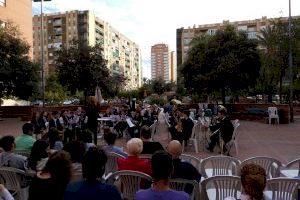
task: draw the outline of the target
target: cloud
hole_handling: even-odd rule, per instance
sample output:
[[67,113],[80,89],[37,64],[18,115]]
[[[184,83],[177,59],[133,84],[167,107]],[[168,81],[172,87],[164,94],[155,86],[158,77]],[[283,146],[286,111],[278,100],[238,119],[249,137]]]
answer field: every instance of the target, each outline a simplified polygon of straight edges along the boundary
[[[150,52],[151,46],[157,43],[164,43],[169,44],[170,49],[176,51],[176,28],[213,23],[222,23],[223,20],[235,21],[256,19],[266,15],[269,18],[288,15],[288,1],[276,0],[253,0],[249,1],[235,0],[208,0],[210,1],[202,0],[54,0],[51,2],[45,2],[45,12],[73,10],[92,10],[100,18],[108,22],[114,27],[140,46],[142,52],[143,70],[143,75],[148,78],[151,78],[150,61]],[[300,15],[300,1],[292,0],[292,15]],[[34,2],[34,12],[39,14],[39,4]]]

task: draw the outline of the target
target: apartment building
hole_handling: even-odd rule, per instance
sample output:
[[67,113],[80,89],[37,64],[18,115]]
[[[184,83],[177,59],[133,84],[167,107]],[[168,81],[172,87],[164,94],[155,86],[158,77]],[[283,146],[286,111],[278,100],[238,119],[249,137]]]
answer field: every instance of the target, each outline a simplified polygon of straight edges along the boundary
[[[0,0],[0,25],[4,26],[7,22],[11,23],[19,28],[21,35],[20,37],[25,39],[30,46],[31,47],[32,47],[32,0]],[[32,59],[32,48],[31,48],[29,54],[29,55]]]
[[[126,79],[126,83],[123,89],[128,89],[128,90],[140,87],[141,85],[142,74],[141,69],[141,59],[139,46],[114,28],[108,23],[95,16],[93,12],[89,11],[81,11],[75,10],[61,13],[53,13],[44,15],[43,19],[44,21],[43,29],[44,37],[44,52],[45,74],[47,75],[55,71],[55,51],[63,46],[68,48],[74,41],[79,41],[87,45],[93,46],[97,44],[99,45],[103,53],[103,57],[107,60],[107,64],[112,74],[123,75]],[[33,37],[34,43],[33,48],[34,50],[33,55],[35,60],[39,61],[41,58],[41,40],[40,36],[41,30],[41,16],[35,15],[33,18]]]
[[[200,34],[206,34],[213,35],[217,32],[216,31],[225,27],[228,25],[233,25],[237,30],[246,32],[248,36],[248,38],[257,38],[257,37],[260,33],[260,31],[270,24],[271,20],[275,20],[273,19],[268,19],[267,17],[263,17],[259,19],[240,21],[229,22],[228,20],[221,23],[209,24],[207,24],[185,28],[181,28],[177,29],[176,34],[176,42],[177,60],[177,64],[180,65],[184,62],[187,53],[189,48],[189,44],[194,37]],[[285,17],[283,18],[279,18],[283,21],[287,22],[289,18]]]
[[176,65],[177,61],[176,58],[175,51],[171,51],[170,54],[170,81],[173,82],[177,82],[177,63]]
[[154,79],[158,79],[163,80],[166,82],[170,82],[171,80],[171,74],[170,57],[169,48],[167,44],[160,43],[162,44],[156,44],[151,47],[151,78]]

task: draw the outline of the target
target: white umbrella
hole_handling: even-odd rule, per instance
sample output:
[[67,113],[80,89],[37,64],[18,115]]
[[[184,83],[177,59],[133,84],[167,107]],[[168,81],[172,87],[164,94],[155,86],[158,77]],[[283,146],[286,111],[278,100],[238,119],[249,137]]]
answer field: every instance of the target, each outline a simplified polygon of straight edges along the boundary
[[97,86],[95,90],[95,97],[97,102],[99,102],[99,105],[101,103],[103,99],[102,98],[101,91],[99,86]]

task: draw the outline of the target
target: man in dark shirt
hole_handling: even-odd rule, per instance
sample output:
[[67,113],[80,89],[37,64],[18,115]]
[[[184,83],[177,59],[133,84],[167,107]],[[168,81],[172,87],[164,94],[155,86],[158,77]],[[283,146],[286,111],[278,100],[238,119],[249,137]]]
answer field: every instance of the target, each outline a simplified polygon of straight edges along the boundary
[[172,156],[174,169],[173,171],[172,178],[180,178],[192,180],[197,180],[195,181],[199,182],[201,178],[201,174],[198,171],[191,163],[184,161],[180,159],[180,156],[182,152],[182,146],[180,142],[176,140],[172,140],[168,145],[168,149],[167,150]]
[[91,147],[84,156],[82,162],[82,168],[83,176],[84,180],[69,183],[66,189],[64,197],[65,200],[87,200],[85,199],[92,200],[103,199],[120,200],[122,199],[120,194],[115,186],[104,183],[99,180],[103,176],[105,169],[105,165],[107,161],[107,156],[103,150],[96,147]]
[[151,141],[151,131],[149,127],[145,125],[141,127],[141,132],[140,130],[141,138],[142,142],[143,140],[143,149],[141,153],[142,154],[152,154],[159,150],[165,150],[159,142],[155,142]]
[[208,148],[209,151],[213,152],[213,150],[216,144],[220,142],[220,136],[224,143],[223,150],[223,152],[226,152],[227,150],[225,147],[226,143],[227,143],[231,140],[233,133],[234,129],[233,125],[230,120],[226,115],[226,108],[223,106],[219,106],[218,111],[218,123],[214,125],[210,126],[210,128],[211,132],[216,133],[210,137],[210,141],[211,141]]

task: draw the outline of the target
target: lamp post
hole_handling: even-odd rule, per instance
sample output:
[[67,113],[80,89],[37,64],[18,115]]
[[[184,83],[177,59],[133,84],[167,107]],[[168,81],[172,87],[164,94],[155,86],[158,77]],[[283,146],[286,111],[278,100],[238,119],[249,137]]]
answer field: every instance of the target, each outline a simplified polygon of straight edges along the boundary
[[288,63],[289,69],[290,91],[289,101],[290,111],[290,122],[294,122],[293,109],[293,68],[292,51],[292,42],[291,23],[292,18],[291,17],[291,0],[289,0],[289,12],[288,27],[289,45],[289,56]]
[[52,1],[50,0],[32,0],[35,2],[40,2],[41,18],[41,22],[40,26],[41,26],[40,30],[41,40],[41,71],[42,87],[42,96],[43,102],[42,100],[42,105],[44,108],[45,102],[45,86],[44,69],[44,39],[43,22],[43,1]]

